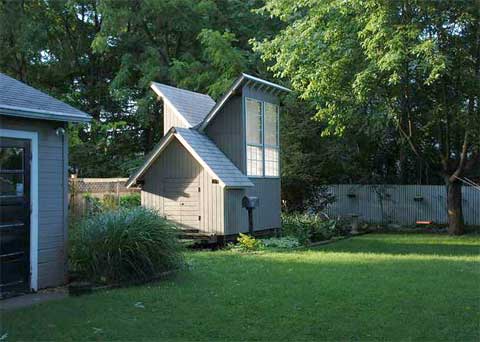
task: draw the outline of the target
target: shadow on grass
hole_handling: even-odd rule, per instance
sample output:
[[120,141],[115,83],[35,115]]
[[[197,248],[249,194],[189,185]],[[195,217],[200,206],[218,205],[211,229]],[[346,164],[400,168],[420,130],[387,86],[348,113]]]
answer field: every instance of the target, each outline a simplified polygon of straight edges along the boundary
[[410,254],[431,255],[456,256],[480,256],[480,247],[469,245],[448,245],[440,244],[436,245],[426,244],[416,244],[412,245],[407,243],[400,243],[388,244],[388,248],[386,248],[385,244],[359,244],[351,245],[344,242],[340,242],[335,246],[330,245],[311,248],[310,250],[323,251],[353,253],[363,253],[386,254],[390,255],[395,254],[406,255]]

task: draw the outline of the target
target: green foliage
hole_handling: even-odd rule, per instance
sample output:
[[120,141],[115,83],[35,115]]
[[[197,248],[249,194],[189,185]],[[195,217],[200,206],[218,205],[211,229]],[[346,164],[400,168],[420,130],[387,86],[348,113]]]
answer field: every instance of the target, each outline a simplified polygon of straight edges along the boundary
[[132,208],[137,207],[141,205],[141,198],[139,193],[133,193],[124,195],[120,195],[119,197],[114,194],[107,194],[100,198],[95,197],[88,193],[84,195],[86,203],[87,208],[86,208],[88,216],[95,215],[102,212],[114,210],[122,208]]
[[247,252],[260,250],[263,246],[262,241],[252,236],[240,233],[237,239],[239,249],[243,251],[247,251]]
[[289,236],[286,236],[282,237],[274,237],[265,239],[261,239],[263,245],[266,249],[270,248],[287,249],[295,248],[301,246],[300,242],[299,241],[296,237]]
[[139,207],[137,208],[103,212],[83,220],[71,230],[70,259],[73,270],[80,273],[86,280],[113,284],[131,281],[149,280],[163,272],[178,268],[183,260],[176,227],[153,211]]
[[290,214],[282,213],[282,235],[296,237],[300,243],[306,245],[312,242],[328,240],[335,236],[347,235],[348,232],[339,221],[331,219],[326,219],[320,215],[310,214],[304,214],[294,213]]
[[180,60],[175,60],[171,69],[173,78],[178,81],[178,85],[186,88],[198,90],[205,89],[213,98],[218,99],[228,88],[232,83],[246,68],[247,60],[246,62],[245,52],[233,45],[238,41],[233,33],[229,32],[222,33],[208,29],[203,29],[198,36],[203,52],[202,59],[210,62],[203,62],[193,58],[189,55]]
[[[322,135],[348,136],[349,129],[361,130],[365,121],[375,134],[370,136],[371,140],[390,127],[396,127],[399,152],[396,158],[402,183],[411,183],[409,176],[410,162],[428,168],[429,173],[443,180],[448,186],[450,198],[461,197],[461,193],[455,196],[453,183],[459,184],[459,177],[480,177],[480,91],[480,15],[478,1],[385,1],[369,0],[335,1],[312,0],[299,2],[287,0],[267,0],[263,11],[284,21],[287,26],[272,39],[255,42],[255,50],[261,53],[264,60],[272,63],[270,70],[280,77],[288,78],[301,98],[312,103],[316,109],[315,118],[327,124]],[[448,202],[449,233],[461,234],[463,225],[461,198]]]
[[[272,63],[271,70],[278,76],[290,79],[299,96],[316,107],[316,118],[327,125],[321,133],[325,135],[348,136],[349,129],[362,130],[367,127],[374,133],[371,139],[390,126],[396,127],[401,148],[399,158],[402,170],[408,168],[405,149],[413,150],[418,163],[426,163],[431,170],[441,170],[441,177],[450,176],[456,170],[460,175],[475,171],[480,155],[479,97],[480,75],[480,42],[478,38],[480,15],[476,1],[411,2],[363,0],[347,1],[306,1],[298,3],[287,0],[268,0],[262,11],[282,20],[286,25],[273,39],[255,42],[255,49],[262,54],[263,59]],[[458,163],[462,154],[467,163]],[[409,181],[404,174],[403,181]]]
[[130,194],[121,196],[120,199],[120,207],[124,208],[128,208],[137,207],[141,205],[141,197],[140,193],[132,193]]

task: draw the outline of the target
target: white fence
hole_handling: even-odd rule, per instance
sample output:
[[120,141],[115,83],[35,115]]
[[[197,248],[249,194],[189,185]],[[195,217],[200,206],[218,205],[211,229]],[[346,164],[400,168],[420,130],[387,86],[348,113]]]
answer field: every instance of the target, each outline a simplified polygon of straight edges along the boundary
[[[413,225],[418,220],[435,222],[441,224],[447,224],[447,194],[445,186],[435,185],[368,185],[348,184],[346,185],[328,185],[329,190],[335,197],[335,202],[325,211],[332,216],[346,216],[354,214],[361,215],[360,219],[372,223],[393,223],[405,225]],[[480,225],[480,192],[472,187],[466,186],[462,187],[464,220],[467,225]]]

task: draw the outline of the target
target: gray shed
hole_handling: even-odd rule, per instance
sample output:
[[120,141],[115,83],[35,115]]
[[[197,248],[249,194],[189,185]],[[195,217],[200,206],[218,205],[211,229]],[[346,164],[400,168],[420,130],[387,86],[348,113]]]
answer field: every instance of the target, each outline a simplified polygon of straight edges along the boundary
[[65,129],[68,122],[85,122],[90,120],[90,116],[19,81],[0,73],[0,274],[0,297],[31,291],[64,283],[67,267],[66,259],[67,223],[68,204],[67,200],[68,186],[67,170],[68,162],[68,147]]
[[185,228],[216,236],[229,236],[248,231],[248,212],[242,206],[242,199],[246,196],[258,198],[258,207],[253,210],[254,231],[259,231],[279,228],[281,224],[280,216],[281,210],[279,140],[279,94],[290,90],[281,86],[243,73],[217,103],[209,96],[153,82],[151,87],[163,102],[164,124],[164,136],[147,157],[144,164],[131,176],[127,183],[128,187],[136,185],[141,187],[142,206],[155,209],[162,215]]

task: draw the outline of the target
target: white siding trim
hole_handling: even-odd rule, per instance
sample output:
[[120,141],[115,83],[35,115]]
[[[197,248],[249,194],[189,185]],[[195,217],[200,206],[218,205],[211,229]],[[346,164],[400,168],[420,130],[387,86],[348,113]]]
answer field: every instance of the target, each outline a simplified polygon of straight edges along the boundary
[[31,202],[32,210],[30,218],[30,273],[31,271],[30,280],[30,287],[35,292],[38,288],[38,134],[37,132],[5,129],[0,129],[0,137],[26,139],[31,141],[31,150],[32,154],[31,169]]
[[149,159],[145,162],[143,166],[138,170],[134,176],[129,179],[126,184],[126,188],[130,188],[136,181],[139,177],[143,176],[143,175],[151,165],[157,158],[159,154],[163,151],[172,139],[173,139],[174,135],[170,130],[164,137],[165,140],[158,146],[156,151],[150,155]]
[[165,103],[166,103],[171,107],[173,111],[185,124],[187,128],[191,128],[192,126],[186,119],[178,110],[169,100],[160,90],[155,84],[152,84],[151,87],[157,95],[161,97]]

